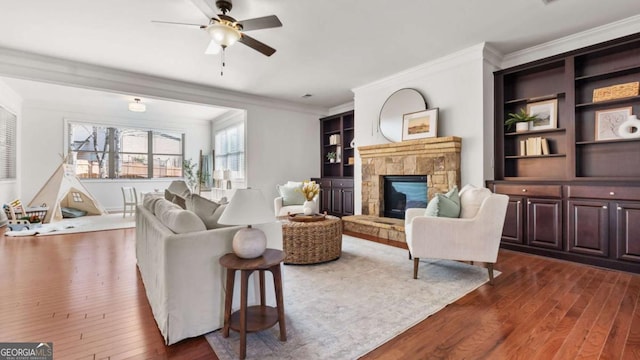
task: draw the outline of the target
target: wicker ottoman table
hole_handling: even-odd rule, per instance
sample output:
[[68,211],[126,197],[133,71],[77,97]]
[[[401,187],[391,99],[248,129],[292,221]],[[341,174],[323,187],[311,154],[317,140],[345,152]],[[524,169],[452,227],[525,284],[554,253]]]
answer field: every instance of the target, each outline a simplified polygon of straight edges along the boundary
[[341,256],[342,234],[342,226],[340,218],[327,215],[324,220],[311,222],[298,222],[289,220],[287,216],[277,217],[282,224],[283,230],[283,250],[285,254],[284,264],[315,264],[329,261],[337,259]]

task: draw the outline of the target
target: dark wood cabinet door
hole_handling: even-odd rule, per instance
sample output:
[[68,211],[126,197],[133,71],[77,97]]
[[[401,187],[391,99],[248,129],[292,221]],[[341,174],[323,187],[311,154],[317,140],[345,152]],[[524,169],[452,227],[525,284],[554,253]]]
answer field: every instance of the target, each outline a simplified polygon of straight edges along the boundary
[[338,215],[342,213],[343,211],[343,193],[341,188],[332,188],[331,193],[331,213],[338,214]]
[[341,190],[343,190],[342,197],[342,202],[343,200],[342,207],[343,215],[353,215],[354,213],[354,189],[352,188],[345,188]]
[[609,210],[607,201],[589,200],[569,200],[567,213],[568,221],[568,249],[570,252],[586,254],[605,257],[609,257]]
[[524,228],[523,223],[524,218],[523,209],[524,211],[523,203],[524,199],[521,197],[510,196],[507,208],[504,226],[502,236],[502,241],[519,244],[524,244],[523,229]]
[[547,199],[527,198],[527,236],[528,244],[532,246],[556,249],[562,250],[562,200],[558,199]]
[[618,253],[618,259],[636,262],[640,262],[640,202],[621,202],[619,203],[615,203],[616,209],[615,208],[617,222],[616,237],[617,237]]
[[319,199],[320,203],[319,205],[319,209],[321,213],[328,212],[326,213],[331,212],[331,191],[330,187],[329,189],[321,187],[320,190]]

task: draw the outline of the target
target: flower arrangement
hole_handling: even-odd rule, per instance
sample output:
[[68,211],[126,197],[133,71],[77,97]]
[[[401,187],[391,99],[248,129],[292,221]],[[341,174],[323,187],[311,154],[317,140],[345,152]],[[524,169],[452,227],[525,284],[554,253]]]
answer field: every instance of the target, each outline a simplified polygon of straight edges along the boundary
[[312,201],[314,198],[319,192],[319,184],[318,184],[314,181],[304,181],[301,190],[304,196],[307,201]]

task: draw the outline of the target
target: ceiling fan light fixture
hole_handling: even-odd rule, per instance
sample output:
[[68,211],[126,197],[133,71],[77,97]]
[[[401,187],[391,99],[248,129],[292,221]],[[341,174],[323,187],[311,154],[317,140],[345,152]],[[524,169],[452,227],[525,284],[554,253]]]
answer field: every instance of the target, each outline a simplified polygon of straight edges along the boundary
[[206,28],[213,41],[221,47],[225,48],[232,45],[240,39],[241,35],[240,31],[230,24],[220,22],[211,25]]
[[142,103],[141,103],[139,98],[136,98],[135,97],[134,102],[129,103],[128,106],[129,111],[136,112],[145,112],[146,110],[146,105]]
[[212,55],[214,55],[219,54],[222,48],[221,46],[214,41],[210,41],[208,46],[206,50],[205,49],[205,54]]

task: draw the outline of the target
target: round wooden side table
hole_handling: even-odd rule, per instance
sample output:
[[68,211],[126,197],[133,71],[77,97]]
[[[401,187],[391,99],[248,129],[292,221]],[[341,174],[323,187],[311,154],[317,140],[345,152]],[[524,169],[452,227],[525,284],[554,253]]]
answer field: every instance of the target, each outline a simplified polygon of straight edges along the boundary
[[[254,259],[242,259],[232,253],[226,254],[220,258],[219,262],[226,270],[226,290],[223,335],[226,339],[229,335],[229,328],[240,332],[240,359],[246,359],[246,333],[259,331],[267,329],[279,323],[280,341],[286,341],[286,331],[282,290],[282,284],[280,263],[284,260],[284,252],[276,249],[267,249],[263,255]],[[259,271],[260,297],[260,305],[247,307],[248,278],[255,271]],[[276,302],[276,307],[267,306],[265,299],[265,282],[264,271],[269,271],[273,274]],[[231,314],[235,279],[235,273],[238,269],[241,273],[241,302],[239,310]]]

